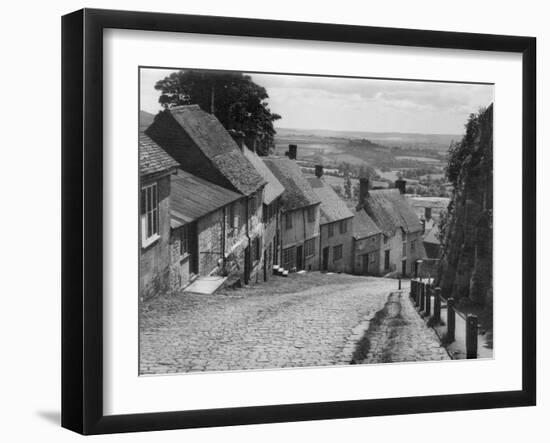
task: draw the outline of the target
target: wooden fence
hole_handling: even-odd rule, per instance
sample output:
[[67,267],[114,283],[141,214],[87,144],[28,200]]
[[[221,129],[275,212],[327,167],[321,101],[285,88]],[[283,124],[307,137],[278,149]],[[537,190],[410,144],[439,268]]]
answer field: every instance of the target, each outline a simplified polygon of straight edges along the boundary
[[[470,314],[466,315],[458,310],[455,306],[455,301],[452,297],[447,299],[442,296],[440,288],[434,288],[430,280],[426,280],[420,279],[412,279],[410,283],[410,296],[415,306],[423,317],[428,318],[428,324],[437,330],[443,328],[444,333],[440,336],[444,344],[448,345],[454,342],[456,338],[457,319],[461,327],[465,328],[465,336],[466,358],[471,359],[477,358],[478,354],[478,319],[476,315]],[[401,288],[401,280],[398,287]]]

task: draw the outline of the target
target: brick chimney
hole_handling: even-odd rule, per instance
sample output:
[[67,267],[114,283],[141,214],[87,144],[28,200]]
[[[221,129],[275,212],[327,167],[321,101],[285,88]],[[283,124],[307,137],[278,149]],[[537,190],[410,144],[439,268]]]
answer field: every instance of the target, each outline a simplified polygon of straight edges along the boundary
[[424,216],[425,220],[430,220],[432,217],[432,208],[430,207],[425,207],[425,212]]
[[401,194],[405,194],[406,192],[406,184],[407,182],[401,178],[400,178],[395,181],[395,187],[399,190]]
[[293,144],[289,144],[289,147],[287,155],[289,156],[287,157],[293,160],[296,160],[297,156],[297,145]]
[[321,178],[323,175],[323,166],[321,165],[315,165],[315,175],[319,178]]
[[358,207],[363,205],[364,200],[365,200],[369,193],[370,183],[369,178],[365,177],[361,177],[359,180],[359,196]]
[[233,129],[232,129],[228,131],[228,132],[236,143],[241,151],[242,152],[243,152],[245,135],[242,131],[237,131]]

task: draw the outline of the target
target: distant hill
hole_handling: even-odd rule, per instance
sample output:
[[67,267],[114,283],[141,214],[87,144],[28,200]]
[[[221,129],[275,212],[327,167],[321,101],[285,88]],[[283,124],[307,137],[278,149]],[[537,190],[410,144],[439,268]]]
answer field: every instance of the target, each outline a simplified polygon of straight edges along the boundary
[[440,151],[447,151],[451,141],[458,141],[462,139],[462,135],[458,134],[433,134],[411,133],[387,132],[339,131],[334,130],[318,129],[311,130],[286,128],[277,128],[277,136],[282,138],[295,136],[302,137],[317,137],[347,139],[366,139],[372,142],[378,143],[388,147],[396,146],[404,148],[411,148],[434,149]]
[[140,110],[139,117],[139,127],[140,131],[142,131],[146,129],[151,125],[153,121],[155,116],[152,114],[142,110]]

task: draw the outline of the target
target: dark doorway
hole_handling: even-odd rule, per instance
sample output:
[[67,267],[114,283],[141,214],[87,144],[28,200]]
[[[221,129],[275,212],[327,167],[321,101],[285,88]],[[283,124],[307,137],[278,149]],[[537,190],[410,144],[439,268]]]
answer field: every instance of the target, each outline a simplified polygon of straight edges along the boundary
[[268,267],[267,252],[268,251],[264,250],[263,257],[263,278],[264,282],[267,281],[268,277],[268,273],[267,271]]
[[387,270],[390,268],[390,250],[386,250],[385,252],[384,263],[384,269]]
[[325,247],[324,249],[323,247],[322,258],[322,271],[328,271],[329,252],[329,247]]
[[302,270],[304,269],[303,256],[303,245],[301,245],[297,247],[296,265],[298,271]]
[[367,275],[368,273],[369,255],[370,254],[364,254],[366,255],[362,255],[362,273],[363,275]]
[[250,246],[245,247],[245,252],[244,273],[244,284],[248,284],[250,279],[251,265],[251,261]]
[[407,274],[407,268],[406,266],[407,262],[406,260],[402,260],[402,268],[401,272],[402,276],[406,276]]
[[198,247],[197,228],[196,223],[190,223],[187,228],[188,243],[188,247],[190,256],[190,272],[193,274],[198,274],[199,270],[199,254]]

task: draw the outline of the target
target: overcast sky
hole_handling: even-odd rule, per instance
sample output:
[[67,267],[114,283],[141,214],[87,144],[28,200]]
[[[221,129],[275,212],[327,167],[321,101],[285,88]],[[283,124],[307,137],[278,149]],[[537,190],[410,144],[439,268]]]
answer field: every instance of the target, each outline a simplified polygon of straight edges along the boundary
[[[304,129],[318,129],[383,132],[402,132],[448,134],[462,134],[468,115],[482,107],[487,107],[493,100],[493,86],[452,83],[435,83],[431,82],[337,78],[267,74],[250,74],[254,82],[266,88],[269,95],[270,109],[283,117],[275,123],[276,127]],[[141,109],[153,113],[160,109],[158,102],[159,92],[154,89],[154,84],[174,70],[141,69]]]

